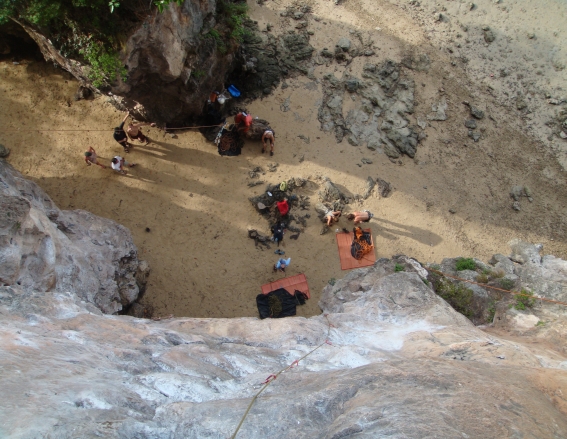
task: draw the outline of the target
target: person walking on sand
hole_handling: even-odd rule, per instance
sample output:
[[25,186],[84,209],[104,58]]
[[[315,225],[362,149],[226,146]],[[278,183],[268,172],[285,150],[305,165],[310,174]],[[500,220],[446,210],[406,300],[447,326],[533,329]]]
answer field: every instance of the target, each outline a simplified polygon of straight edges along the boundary
[[103,168],[104,169],[107,167],[97,161],[97,156],[96,152],[93,147],[89,147],[89,150],[84,153],[84,159],[87,165],[90,166],[93,164],[97,165]]
[[127,170],[124,170],[124,166],[132,167],[136,166],[136,163],[129,163],[124,159],[120,156],[116,156],[111,160],[111,165],[112,169],[122,174],[127,174]]
[[154,127],[157,125],[154,123],[139,123],[135,124],[130,122],[127,129],[127,133],[131,140],[138,140],[146,144],[146,145],[150,143],[150,140],[142,133],[141,126],[149,126]]
[[122,122],[119,126],[114,128],[114,132],[113,136],[116,141],[123,147],[125,152],[128,153],[130,152],[130,147],[132,146],[128,141],[128,136],[124,130],[124,126],[126,119],[130,116],[128,111]]
[[269,143],[270,145],[270,156],[273,156],[274,152],[275,140],[275,136],[273,131],[271,130],[267,130],[263,133],[261,141],[262,139],[263,147],[262,152],[263,154],[266,150],[268,145],[266,144]]
[[278,270],[285,273],[285,271],[286,267],[290,265],[291,258],[283,259],[285,258],[280,258],[275,264],[274,263],[273,272],[277,272]]
[[355,211],[355,212],[348,215],[347,218],[349,220],[354,220],[354,225],[356,225],[360,223],[361,222],[369,222],[372,217],[374,216],[370,211],[366,210],[365,211],[359,212]]

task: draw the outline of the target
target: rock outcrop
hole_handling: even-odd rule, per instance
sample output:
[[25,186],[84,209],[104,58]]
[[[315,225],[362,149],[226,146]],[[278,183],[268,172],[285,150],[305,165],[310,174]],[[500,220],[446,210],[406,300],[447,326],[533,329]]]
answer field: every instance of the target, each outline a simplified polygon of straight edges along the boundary
[[65,437],[147,438],[232,437],[250,402],[269,377],[286,368],[255,401],[237,436],[244,438],[287,437],[334,438],[358,436],[377,437],[515,437],[525,433],[535,437],[567,437],[567,422],[565,400],[567,374],[558,362],[532,353],[527,347],[488,335],[455,311],[426,284],[426,271],[413,259],[380,260],[370,269],[356,270],[324,289],[320,303],[324,314],[312,318],[260,319],[175,319],[159,321],[104,315],[72,293],[33,292],[16,285],[0,288],[1,333],[0,428],[3,437],[33,438],[46,436]]
[[136,280],[136,274],[141,280],[145,277],[138,271],[140,263],[130,231],[112,220],[101,218],[83,210],[61,211],[38,185],[26,179],[3,160],[0,161],[0,284],[6,286],[20,286],[25,291],[46,292],[50,294],[57,292],[72,292],[89,304],[93,304],[105,313],[118,313],[137,299],[140,287]]

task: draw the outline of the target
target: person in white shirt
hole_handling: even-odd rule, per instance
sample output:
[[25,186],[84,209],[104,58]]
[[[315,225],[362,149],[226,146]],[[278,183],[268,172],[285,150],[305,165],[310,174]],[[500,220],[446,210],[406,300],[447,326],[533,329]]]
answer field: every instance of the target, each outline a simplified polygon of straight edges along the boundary
[[123,158],[119,156],[115,156],[111,161],[111,165],[112,169],[122,174],[127,174],[127,170],[124,170],[124,166],[132,167],[137,165],[134,163],[129,163]]

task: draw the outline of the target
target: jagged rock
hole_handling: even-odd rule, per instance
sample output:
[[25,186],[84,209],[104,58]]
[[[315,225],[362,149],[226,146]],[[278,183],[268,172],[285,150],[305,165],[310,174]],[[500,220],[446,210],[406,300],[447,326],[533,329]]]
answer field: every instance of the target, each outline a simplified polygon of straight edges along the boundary
[[426,72],[429,70],[431,63],[430,59],[428,55],[424,53],[417,55],[418,54],[407,55],[402,58],[401,64],[405,67],[413,70]]
[[484,118],[484,112],[478,108],[472,105],[470,105],[470,112],[473,117],[480,120]]
[[541,264],[541,258],[540,253],[543,248],[543,244],[531,244],[523,241],[519,239],[514,239],[508,243],[512,251],[510,258],[511,260],[520,264],[530,263]]
[[7,157],[10,153],[11,152],[9,148],[7,148],[2,144],[0,144],[0,158],[2,158]]
[[512,205],[513,210],[518,211],[522,210],[521,209],[521,207],[519,201],[514,201]]
[[351,47],[351,42],[348,38],[342,37],[338,40],[338,41],[336,45],[338,48],[345,52],[348,52]]
[[478,142],[479,141],[481,137],[481,133],[479,131],[475,131],[469,130],[468,132],[468,136],[472,139],[473,139],[474,142]]
[[366,187],[364,193],[362,196],[365,200],[369,197],[376,183],[373,178],[369,176],[368,178],[367,176]]
[[[321,190],[318,193],[319,199],[323,202],[327,202],[332,203],[338,201],[342,202],[345,200],[345,196],[333,183],[328,177],[324,177]],[[340,210],[339,208],[334,210]]]
[[465,121],[465,127],[470,128],[468,129],[473,130],[477,128],[477,125],[476,120],[472,119],[468,119],[470,120]]
[[360,86],[360,80],[357,78],[350,78],[345,81],[345,86],[348,92],[356,92]]
[[27,291],[71,292],[87,302],[95,305],[105,313],[117,313],[137,299],[140,289],[135,279],[140,265],[130,231],[111,220],[102,218],[81,210],[61,211],[46,194],[33,182],[26,180],[5,161],[0,161],[0,176],[3,184],[0,188],[2,210],[0,217],[0,284],[5,285],[19,285]]
[[484,40],[488,43],[491,43],[495,41],[496,37],[493,31],[488,28],[484,28],[483,31],[484,36]]
[[514,186],[511,188],[510,195],[515,201],[519,201],[522,196],[524,196],[524,187],[522,186]]
[[448,105],[446,100],[443,96],[439,102],[439,103],[432,105],[432,110],[433,112],[426,117],[430,120],[439,121],[443,121],[447,119],[446,112]]
[[491,257],[489,264],[493,265],[495,272],[501,271],[507,274],[515,274],[515,267],[514,263],[507,257],[501,254],[496,254]]
[[386,198],[390,196],[393,191],[393,189],[390,183],[380,178],[376,178],[376,183],[378,187],[378,191],[379,195],[383,198]]

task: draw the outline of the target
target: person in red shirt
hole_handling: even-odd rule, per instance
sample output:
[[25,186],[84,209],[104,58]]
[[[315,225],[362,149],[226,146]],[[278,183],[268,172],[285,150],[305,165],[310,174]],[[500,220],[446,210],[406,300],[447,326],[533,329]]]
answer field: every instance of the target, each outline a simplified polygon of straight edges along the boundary
[[253,120],[251,115],[244,112],[241,112],[236,115],[234,120],[239,130],[240,130],[245,133],[248,132]]

